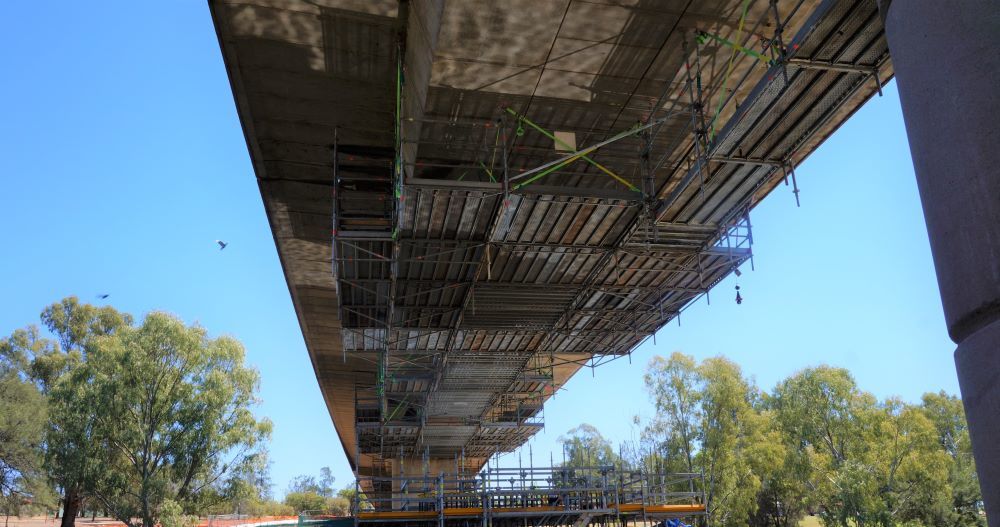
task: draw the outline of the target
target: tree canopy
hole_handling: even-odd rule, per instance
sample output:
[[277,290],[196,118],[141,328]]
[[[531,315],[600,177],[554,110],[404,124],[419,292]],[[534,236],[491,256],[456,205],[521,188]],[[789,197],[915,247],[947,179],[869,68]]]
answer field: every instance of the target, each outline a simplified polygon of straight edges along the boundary
[[156,525],[157,505],[169,499],[182,505],[193,502],[202,491],[224,485],[226,476],[238,477],[242,467],[254,461],[258,448],[270,434],[270,422],[257,420],[252,412],[259,383],[259,373],[245,366],[243,345],[231,337],[209,338],[204,328],[184,325],[179,319],[163,313],[150,313],[138,327],[127,327],[115,334],[96,340],[89,348],[85,366],[78,368],[56,388],[72,387],[78,404],[91,408],[95,415],[94,434],[99,437],[103,464],[93,475],[92,491],[96,498],[121,521],[131,525],[139,517],[145,527]]
[[335,479],[329,467],[321,467],[319,478],[308,475],[300,475],[292,479],[288,486],[284,503],[292,508],[296,513],[309,512],[321,512],[325,514],[340,515],[347,515],[355,492],[353,485],[337,491],[334,487]]
[[82,502],[82,490],[87,466],[92,460],[91,448],[94,442],[91,436],[93,413],[89,411],[76,413],[62,403],[74,395],[66,394],[60,398],[52,397],[51,392],[64,376],[86,360],[86,345],[97,337],[110,335],[132,322],[131,317],[110,307],[98,307],[82,303],[75,297],[68,297],[43,309],[40,320],[53,338],[44,336],[38,326],[33,325],[17,330],[0,342],[0,352],[11,368],[19,370],[22,381],[30,382],[43,397],[47,416],[39,454],[48,477],[62,493],[63,516],[62,527],[71,527]]
[[46,415],[43,396],[33,384],[21,378],[15,370],[3,371],[8,367],[0,363],[0,414],[0,506],[4,514],[18,514],[22,503],[36,494],[41,486],[41,460],[40,451],[46,419]]
[[[245,361],[245,348],[234,337],[211,337],[204,328],[155,311],[138,320],[113,308],[92,306],[69,297],[42,310],[40,326],[27,326],[0,340],[0,513],[16,513],[24,503],[49,503],[54,490],[62,496],[63,527],[70,527],[84,499],[105,509],[130,527],[184,527],[188,514],[227,512],[348,514],[353,487],[336,491],[330,468],[292,480],[282,505],[272,500],[266,445],[272,425],[254,414],[260,377]],[[702,360],[678,353],[650,361],[644,381],[657,413],[642,425],[639,447],[616,450],[594,426],[582,424],[561,437],[567,477],[585,477],[584,467],[622,466],[661,471],[701,473],[712,523],[721,527],[791,527],[809,513],[818,516],[827,527],[886,527],[895,526],[986,527],[962,400],[943,392],[925,394],[917,405],[895,398],[879,399],[859,388],[847,370],[826,366],[810,367],[787,377],[770,391],[762,390],[731,361],[721,356]]]
[[793,526],[808,512],[816,513],[827,526],[850,527],[906,525],[984,526],[981,499],[960,399],[943,393],[924,395],[921,405],[908,404],[894,397],[881,401],[859,388],[847,370],[825,366],[804,369],[781,382],[768,394],[745,378],[737,365],[719,356],[698,363],[691,357],[676,352],[670,358],[655,357],[647,368],[646,385],[657,412],[643,429],[645,458],[655,458],[658,467],[671,471],[702,472],[713,525]]
[[597,467],[618,464],[619,456],[614,451],[611,445],[594,426],[584,423],[569,431],[566,436],[562,436],[558,439],[562,445],[565,459],[563,466],[574,468],[579,467]]
[[168,524],[183,513],[203,510],[225,500],[251,498],[260,500],[269,494],[265,445],[270,433],[270,422],[253,415],[260,375],[245,363],[243,346],[232,337],[210,338],[203,327],[189,326],[169,314],[153,312],[137,324],[131,316],[109,307],[90,306],[70,297],[44,308],[40,317],[51,338],[43,335],[37,326],[29,326],[0,341],[0,399],[18,402],[0,405],[0,427],[16,427],[20,434],[15,442],[0,444],[0,476],[13,487],[35,473],[63,492],[64,527],[70,526],[83,499],[91,500],[129,526],[153,527],[163,517]]

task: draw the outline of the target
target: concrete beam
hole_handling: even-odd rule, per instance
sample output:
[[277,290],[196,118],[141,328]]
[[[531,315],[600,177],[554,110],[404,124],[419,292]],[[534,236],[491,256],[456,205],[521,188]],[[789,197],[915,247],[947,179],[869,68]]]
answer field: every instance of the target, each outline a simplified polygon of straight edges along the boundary
[[408,3],[408,19],[406,25],[406,36],[404,64],[404,81],[402,97],[402,137],[404,141],[401,148],[404,166],[410,168],[416,159],[418,145],[407,140],[419,138],[428,93],[432,67],[444,9],[444,0],[429,0]]

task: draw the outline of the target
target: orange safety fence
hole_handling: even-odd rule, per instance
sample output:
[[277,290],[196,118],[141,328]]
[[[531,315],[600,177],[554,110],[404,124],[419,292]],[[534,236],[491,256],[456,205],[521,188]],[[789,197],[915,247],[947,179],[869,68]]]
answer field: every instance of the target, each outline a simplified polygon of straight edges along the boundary
[[253,517],[231,518],[199,518],[199,521],[195,527],[233,527],[238,525],[264,523],[287,520],[298,520],[297,516],[265,516]]

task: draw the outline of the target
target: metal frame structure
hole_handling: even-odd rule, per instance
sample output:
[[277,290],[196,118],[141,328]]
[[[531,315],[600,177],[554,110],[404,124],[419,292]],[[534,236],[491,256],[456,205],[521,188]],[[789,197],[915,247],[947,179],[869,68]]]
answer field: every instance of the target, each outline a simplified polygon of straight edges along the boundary
[[[775,56],[762,79],[716,135],[711,129],[725,104],[707,121],[702,69],[704,40],[690,33],[692,49],[681,88],[667,84],[643,121],[575,151],[520,111],[501,105],[490,120],[423,119],[425,133],[431,127],[479,129],[482,134],[464,165],[418,160],[404,167],[399,137],[392,181],[383,180],[380,200],[388,206],[377,216],[379,231],[349,229],[335,210],[335,272],[340,288],[345,356],[369,356],[378,363],[377,383],[357,398],[359,454],[398,459],[422,455],[483,458],[515,448],[540,428],[541,401],[554,392],[553,375],[526,377],[566,363],[597,365],[628,353],[753,255],[749,211],[759,195],[755,190],[772,186],[776,176],[795,181],[796,147],[809,139],[815,124],[752,157],[746,144],[778,123],[770,113],[795,97],[798,86],[830,80],[810,72],[834,72],[849,91],[876,74],[881,64],[859,65],[799,58],[806,49],[823,50],[823,42],[814,42],[820,27],[835,32],[850,19],[830,22],[846,2],[826,2],[806,23],[786,49],[779,30],[766,47]],[[554,208],[563,217],[587,212],[596,236],[569,239],[558,223],[541,232]],[[687,120],[686,133],[665,141],[660,131],[676,119]],[[358,172],[358,157],[353,154],[348,162],[337,156],[336,174]],[[538,141],[552,140],[569,152],[555,158]],[[469,223],[467,234],[446,234],[451,222]],[[350,179],[338,176],[340,198],[358,190],[343,187]],[[825,118],[820,111],[798,116],[802,123]],[[548,184],[536,197],[529,192],[536,185]],[[449,145],[452,158],[466,145]],[[599,137],[600,130],[590,129],[582,137]],[[593,180],[607,176],[606,184],[594,187]]]
[[365,477],[358,480],[352,510],[356,525],[409,525],[521,527],[525,525],[543,526],[610,525],[647,524],[670,518],[691,518],[706,515],[705,493],[697,489],[704,488],[703,474],[695,473],[653,473],[610,465],[596,465],[583,467],[488,467],[478,474],[461,472],[405,477]]
[[[640,2],[629,8],[568,1],[543,63],[519,69],[502,62],[534,48],[517,35],[483,35],[477,46],[494,55],[461,59],[496,81],[471,86],[463,75],[443,75],[465,49],[459,28],[478,15],[511,21],[511,31],[536,25],[498,3],[474,0],[434,8],[435,2],[370,2],[363,12],[292,1],[287,9],[254,0],[215,0],[213,12],[268,213],[317,374],[340,437],[358,475],[373,478],[399,476],[414,459],[449,461],[477,470],[494,454],[513,450],[543,426],[543,405],[577,370],[624,357],[752,257],[751,209],[783,182],[800,198],[795,168],[893,74],[876,3],[866,0],[727,0],[691,9],[690,2]],[[615,10],[624,20],[615,35],[596,37],[586,13],[593,9]],[[534,88],[517,79],[537,71]],[[597,50],[603,58],[595,66],[584,60]],[[579,148],[559,138],[573,133]],[[556,43],[577,47],[557,52]]]

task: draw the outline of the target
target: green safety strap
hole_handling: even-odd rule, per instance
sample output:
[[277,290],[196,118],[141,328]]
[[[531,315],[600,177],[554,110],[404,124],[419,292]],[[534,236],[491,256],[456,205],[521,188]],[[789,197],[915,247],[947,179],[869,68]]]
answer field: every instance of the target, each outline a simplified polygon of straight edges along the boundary
[[487,174],[488,175],[491,182],[496,183],[496,180],[491,170],[481,161],[478,161],[480,165]]
[[[710,123],[710,130],[709,141],[715,138],[715,124],[720,114],[727,91],[735,57],[738,51],[761,59],[763,56],[756,52],[745,48],[736,43],[730,42],[717,36],[712,36],[717,40],[726,44],[733,48],[728,64],[717,103],[715,113]],[[749,5],[749,0],[744,0],[741,16],[739,22],[736,39],[738,43],[742,38],[743,29]]]
[[[618,181],[625,185],[631,190],[637,192],[642,191],[626,180],[622,178],[609,169],[598,163],[586,155],[582,155],[572,157],[566,161],[539,173],[513,187],[516,190],[535,181],[548,174],[557,170],[578,159],[582,159],[594,166]],[[519,123],[523,122],[568,150],[576,150],[547,130],[538,125],[526,117],[520,115],[510,107],[505,110],[518,119]],[[519,133],[522,128],[519,126]]]

